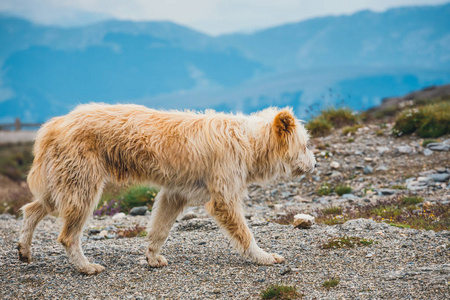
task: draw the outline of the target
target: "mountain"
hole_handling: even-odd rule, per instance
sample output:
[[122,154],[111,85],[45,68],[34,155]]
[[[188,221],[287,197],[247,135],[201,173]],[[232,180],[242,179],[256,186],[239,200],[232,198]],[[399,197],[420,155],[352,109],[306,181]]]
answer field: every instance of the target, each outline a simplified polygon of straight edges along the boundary
[[240,50],[249,58],[263,63],[278,70],[306,69],[319,67],[368,66],[380,67],[385,66],[404,66],[427,67],[432,68],[437,66],[450,67],[450,4],[440,6],[406,7],[389,10],[383,13],[376,13],[369,11],[363,11],[348,16],[326,17],[313,19],[302,22],[275,27],[249,34],[232,34],[219,37],[218,41],[224,45]]
[[258,31],[250,34],[235,34],[212,37],[171,22],[133,22],[112,20],[80,27],[66,28],[39,25],[7,15],[0,15],[0,121],[9,122],[18,116],[24,121],[44,121],[53,116],[66,113],[79,103],[98,101],[111,103],[122,102],[138,103],[157,108],[198,109],[213,108],[219,110],[252,112],[271,105],[294,107],[299,116],[305,118],[328,105],[346,105],[356,109],[366,109],[378,104],[385,97],[400,95],[431,85],[450,83],[450,4],[437,6],[406,7],[389,10],[383,13],[364,11],[352,15],[317,18]]

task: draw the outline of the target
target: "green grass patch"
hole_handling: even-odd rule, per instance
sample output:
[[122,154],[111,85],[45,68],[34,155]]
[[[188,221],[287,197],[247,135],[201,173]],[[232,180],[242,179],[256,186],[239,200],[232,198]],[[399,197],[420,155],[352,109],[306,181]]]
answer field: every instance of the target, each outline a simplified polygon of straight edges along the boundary
[[450,101],[445,101],[418,107],[415,109],[409,109],[402,112],[397,118],[392,131],[393,136],[399,136],[416,132],[419,137],[426,138],[436,138],[446,134],[450,133]]
[[390,225],[395,227],[404,228],[411,228],[411,226],[406,224],[392,223],[387,223]]
[[302,297],[303,296],[299,293],[295,287],[286,285],[282,285],[274,284],[276,285],[271,285],[260,292],[261,299],[285,300],[296,299],[301,299]]
[[338,278],[331,278],[333,279],[326,280],[323,284],[322,286],[326,288],[331,288],[335,287],[340,283],[340,279]]
[[324,249],[333,249],[352,248],[362,246],[368,246],[373,244],[372,240],[365,239],[357,237],[353,237],[343,236],[345,237],[334,238],[328,241],[322,245],[323,250]]
[[345,194],[351,193],[352,190],[351,187],[342,185],[338,185],[334,190],[339,196],[341,196]]
[[329,207],[322,209],[322,213],[325,215],[341,215],[343,211],[343,208],[336,206],[331,206],[333,207]]
[[402,185],[393,185],[392,187],[391,185],[391,189],[402,190],[406,190],[406,187]]
[[376,132],[376,136],[383,136],[384,135],[384,131],[382,130],[377,130]]
[[320,116],[313,119],[306,124],[306,127],[310,134],[314,137],[319,137],[329,135],[333,127],[332,123],[325,119],[321,116]]
[[113,215],[119,212],[123,212],[128,213],[133,207],[142,206],[146,206],[151,209],[158,191],[157,189],[151,187],[141,186],[131,186],[125,189],[117,187],[109,186],[105,191],[94,213],[94,216],[109,215]]
[[423,202],[425,200],[421,197],[417,196],[405,196],[401,198],[401,202],[405,205],[415,205]]
[[342,134],[345,135],[351,134],[352,135],[356,133],[358,129],[362,127],[362,125],[360,124],[356,124],[352,126],[345,126],[342,130]]
[[328,195],[332,193],[333,192],[333,188],[328,183],[324,183],[316,190],[316,194],[320,196]]
[[[333,128],[340,128],[344,126],[348,126],[350,127],[357,124],[359,120],[358,116],[354,114],[350,108],[330,108],[321,111],[321,114],[317,116],[306,124],[306,127],[310,133],[314,137],[325,136],[329,134]],[[353,128],[347,130],[356,131],[357,127]]]

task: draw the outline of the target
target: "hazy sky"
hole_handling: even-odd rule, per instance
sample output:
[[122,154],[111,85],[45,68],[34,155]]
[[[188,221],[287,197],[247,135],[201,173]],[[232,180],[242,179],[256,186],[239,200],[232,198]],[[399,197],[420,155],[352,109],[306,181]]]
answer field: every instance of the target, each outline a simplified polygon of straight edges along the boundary
[[394,7],[416,5],[434,5],[449,2],[449,0],[313,0],[170,0],[0,0],[0,11],[6,12],[27,18],[38,23],[72,26],[110,18],[140,21],[147,20],[168,20],[179,23],[212,35],[240,31],[249,31],[301,20],[318,16],[348,14],[365,9],[381,11]]

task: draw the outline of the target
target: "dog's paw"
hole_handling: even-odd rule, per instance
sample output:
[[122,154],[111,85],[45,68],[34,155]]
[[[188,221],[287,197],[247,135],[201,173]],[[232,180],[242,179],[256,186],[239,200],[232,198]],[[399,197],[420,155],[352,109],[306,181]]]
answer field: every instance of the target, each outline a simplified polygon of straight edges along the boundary
[[102,266],[98,264],[93,263],[91,264],[90,264],[85,267],[80,269],[79,271],[84,274],[91,275],[100,273],[105,270],[105,267]]
[[157,267],[163,267],[168,265],[168,263],[164,256],[160,255],[155,256],[151,255],[147,255],[147,261],[150,267],[156,268]]
[[280,255],[273,253],[264,253],[266,254],[262,257],[259,257],[256,262],[259,264],[264,265],[270,265],[282,263],[285,261],[284,257]]
[[285,260],[286,259],[282,256],[275,253],[271,253],[270,255],[274,258],[274,263],[276,264],[283,263]]
[[29,249],[28,250],[23,247],[21,243],[18,243],[17,248],[17,249],[19,253],[19,260],[26,263],[30,263],[31,261],[31,253]]

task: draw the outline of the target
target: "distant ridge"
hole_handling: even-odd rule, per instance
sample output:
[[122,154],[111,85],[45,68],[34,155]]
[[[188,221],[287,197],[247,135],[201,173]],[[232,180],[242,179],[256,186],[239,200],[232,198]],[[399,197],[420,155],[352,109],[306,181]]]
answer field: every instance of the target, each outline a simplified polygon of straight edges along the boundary
[[380,13],[364,11],[350,15],[316,18],[266,29],[247,34],[235,34],[213,37],[171,22],[138,22],[109,20],[83,26],[67,28],[37,25],[21,19],[0,14],[0,122],[10,122],[18,117],[25,122],[42,122],[53,116],[66,113],[79,103],[98,101],[111,103],[124,102],[138,103],[157,108],[185,108],[251,112],[272,105],[293,107],[300,118],[305,118],[325,106],[344,104],[358,110],[364,110],[379,104],[384,97],[400,95],[432,85],[450,84],[450,4],[437,6],[403,7]]

